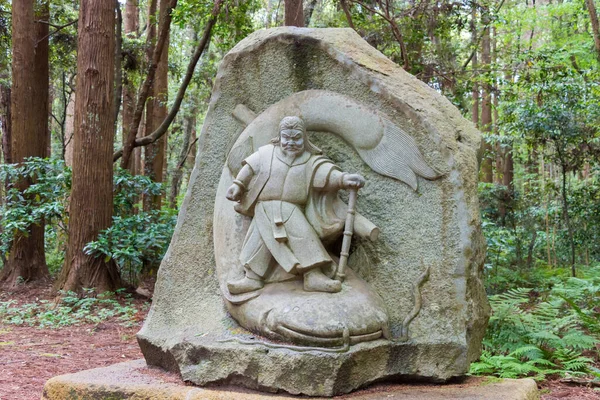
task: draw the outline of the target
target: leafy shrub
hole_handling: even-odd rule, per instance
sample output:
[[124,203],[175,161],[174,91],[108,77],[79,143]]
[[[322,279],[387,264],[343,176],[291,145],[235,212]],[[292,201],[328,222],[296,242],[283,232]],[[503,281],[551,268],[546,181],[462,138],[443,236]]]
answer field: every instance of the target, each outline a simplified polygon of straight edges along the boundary
[[[66,233],[66,224],[67,220],[66,207],[71,185],[71,170],[66,167],[63,160],[34,158],[30,158],[20,164],[0,164],[0,181],[8,182],[6,194],[6,202],[0,209],[0,253],[6,258],[16,233],[27,235],[29,226],[38,225],[43,221],[56,232]],[[23,194],[18,190],[17,182],[27,179],[31,183]]]
[[157,211],[143,212],[125,217],[113,217],[113,225],[100,233],[97,240],[87,244],[84,250],[89,254],[104,257],[108,260],[113,259],[120,268],[122,277],[127,278],[131,283],[136,280],[144,264],[155,264],[160,262],[170,242],[176,222],[176,215],[168,209]]
[[[13,239],[17,233],[27,235],[29,226],[44,221],[46,225],[46,257],[50,272],[54,275],[58,274],[63,263],[68,235],[68,200],[71,188],[71,169],[65,165],[64,160],[31,158],[20,164],[8,164],[0,166],[0,180],[9,182],[5,204],[0,209],[0,255],[7,257]],[[162,184],[154,182],[146,176],[133,176],[125,169],[116,169],[114,176],[114,210],[113,225],[101,233],[96,240],[88,244],[84,250],[90,254],[114,259],[120,268],[122,277],[134,283],[138,277],[142,264],[159,264],[168,246],[177,220],[175,210],[166,209],[146,212],[141,209],[141,199],[143,195],[156,196],[163,194],[164,189]],[[23,194],[18,190],[17,183],[27,178],[31,183]]]

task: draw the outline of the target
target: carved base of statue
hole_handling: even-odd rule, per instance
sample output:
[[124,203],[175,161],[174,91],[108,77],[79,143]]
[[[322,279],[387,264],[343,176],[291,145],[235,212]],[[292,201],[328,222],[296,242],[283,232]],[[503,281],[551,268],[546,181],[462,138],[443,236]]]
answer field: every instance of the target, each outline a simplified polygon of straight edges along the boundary
[[306,346],[342,349],[357,343],[383,338],[389,338],[387,311],[379,295],[372,291],[365,282],[349,270],[341,291],[337,293],[309,292],[305,290],[305,282],[299,279],[270,283],[258,291],[237,296],[231,295],[226,296],[228,311],[240,324],[255,333],[270,339]]

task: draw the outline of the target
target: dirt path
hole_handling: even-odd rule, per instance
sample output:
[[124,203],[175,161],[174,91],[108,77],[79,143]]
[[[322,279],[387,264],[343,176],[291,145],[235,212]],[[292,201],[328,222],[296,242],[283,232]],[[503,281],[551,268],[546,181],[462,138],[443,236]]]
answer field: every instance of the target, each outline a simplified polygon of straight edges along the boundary
[[[139,311],[134,317],[132,326],[124,327],[121,322],[115,318],[96,324],[84,324],[56,329],[44,329],[22,325],[4,324],[0,322],[0,400],[40,400],[44,383],[53,376],[104,366],[124,361],[143,358],[134,336],[140,328],[148,307],[143,300],[134,300],[133,304]],[[0,290],[0,302],[13,300],[20,304],[31,304],[41,300],[53,301],[49,285],[39,287],[34,287],[27,290],[23,288],[13,291]]]

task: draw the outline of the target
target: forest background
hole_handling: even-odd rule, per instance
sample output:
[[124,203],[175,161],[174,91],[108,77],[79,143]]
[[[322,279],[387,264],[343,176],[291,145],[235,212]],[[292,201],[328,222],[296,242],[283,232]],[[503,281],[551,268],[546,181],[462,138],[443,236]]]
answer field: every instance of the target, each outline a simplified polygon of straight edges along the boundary
[[[599,352],[600,342],[600,35],[595,0],[481,0],[477,1],[389,0],[133,0],[109,2],[49,0],[0,1],[0,132],[2,146],[0,176],[0,281],[6,290],[46,281],[74,313],[84,299],[98,299],[97,294],[129,287],[146,294],[151,293],[156,270],[172,236],[178,209],[195,161],[196,145],[219,62],[234,44],[255,30],[284,25],[351,28],[382,53],[446,97],[482,131],[479,196],[488,248],[484,272],[493,312],[481,359],[472,366],[472,373],[512,377],[558,377],[587,385],[600,386]],[[18,304],[0,300],[0,321],[9,324],[53,325],[58,308],[47,304]]]

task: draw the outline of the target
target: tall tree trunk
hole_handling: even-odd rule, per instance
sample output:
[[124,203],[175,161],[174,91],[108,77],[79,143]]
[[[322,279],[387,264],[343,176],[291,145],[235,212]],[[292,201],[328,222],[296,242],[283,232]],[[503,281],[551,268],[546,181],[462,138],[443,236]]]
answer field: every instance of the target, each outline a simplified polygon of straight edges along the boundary
[[284,25],[289,26],[304,27],[303,0],[284,0],[284,8],[285,6],[284,15]]
[[[128,131],[133,122],[133,117],[135,110],[136,88],[133,79],[128,75],[132,75],[136,71],[131,69],[124,72],[123,97],[122,126],[123,128],[123,146],[125,146]],[[139,15],[138,0],[127,0],[126,4],[124,22],[124,29],[126,37],[135,37],[139,29]],[[142,173],[139,168],[141,150],[137,148],[133,150],[133,154],[126,167],[133,175]]]
[[2,136],[1,146],[2,150],[3,162],[7,164],[11,163],[11,153],[10,149],[11,137],[11,87],[0,83],[0,129]]
[[[480,96],[479,91],[479,85],[476,78],[477,76],[478,61],[477,54],[477,49],[475,49],[473,53],[472,62],[473,78],[472,96],[473,100],[472,107],[472,121],[476,127],[479,127],[479,100]],[[470,40],[475,44],[477,40],[477,23],[476,25],[477,17],[477,6],[473,2],[472,9],[472,13],[470,25],[472,39]]]
[[306,8],[306,10],[304,10],[304,26],[307,27],[310,25],[310,21],[311,21],[314,10],[316,8],[317,0],[308,0]]
[[75,108],[75,100],[76,94],[74,91],[71,95],[67,101],[66,109],[65,124],[65,131],[63,147],[64,161],[67,166],[72,167],[73,165],[74,122]]
[[[1,141],[0,143],[2,159],[2,163],[8,164],[11,163],[10,145],[11,137],[11,114],[10,110],[11,96],[11,90],[9,86],[0,83],[0,129]],[[2,205],[5,197],[6,182],[0,182],[0,205]],[[3,251],[0,255],[0,261],[4,266],[7,260]],[[0,235],[2,232],[2,227],[0,224]]]
[[123,86],[122,52],[122,40],[123,42],[122,31],[123,19],[119,0],[114,0],[116,17],[116,28],[115,32],[116,38],[114,58],[115,56],[115,85],[113,105],[114,111],[114,117],[113,119],[115,127],[115,131],[116,133],[118,122],[118,116],[120,111]]
[[77,67],[73,171],[70,207],[69,235],[64,267],[56,284],[57,289],[79,291],[84,287],[94,287],[99,291],[114,290],[120,285],[119,274],[115,263],[111,261],[106,262],[104,258],[85,254],[83,249],[86,244],[96,239],[100,231],[108,228],[112,224],[113,202],[113,181],[112,160],[114,129],[113,94],[114,88],[115,10],[113,1],[81,0],[79,9]]
[[589,13],[592,27],[592,31],[597,58],[600,62],[600,29],[598,17],[595,5],[593,0],[585,0],[586,5]]
[[[482,37],[482,68],[485,72],[484,76],[486,80],[482,86],[483,90],[482,99],[480,127],[485,132],[490,133],[492,128],[492,106],[490,78],[490,66],[491,62],[490,43],[489,10],[485,9],[482,12],[482,24],[485,26]],[[494,158],[491,145],[482,139],[482,152],[483,156],[481,166],[481,178],[483,182],[489,183],[493,183],[493,172],[492,163]]]
[[[29,157],[46,157],[49,139],[48,119],[49,115],[48,107],[49,68],[48,59],[48,25],[38,21],[47,21],[49,16],[49,4],[46,0],[37,5],[38,10],[34,11],[34,0],[25,0],[12,3],[12,42],[13,48],[11,110],[11,160],[18,163]],[[27,282],[48,277],[48,270],[45,259],[44,242],[44,221],[30,227],[28,234],[16,234],[6,263],[0,276],[0,280],[10,285],[17,284],[19,277]],[[33,181],[29,178],[16,183],[19,190],[24,191]]]
[[[152,90],[153,94],[152,99],[147,103],[146,126],[146,135],[150,134],[160,126],[167,116],[168,111],[167,107],[168,85],[168,45],[169,39],[167,38],[158,63]],[[159,140],[145,147],[144,168],[144,174],[156,182],[163,182],[163,169],[165,161],[166,145],[167,136],[163,135]],[[162,196],[158,195],[143,195],[143,204],[144,210],[160,209],[162,200]],[[169,0],[159,0],[159,17],[155,20],[163,20],[163,15],[168,9]]]

